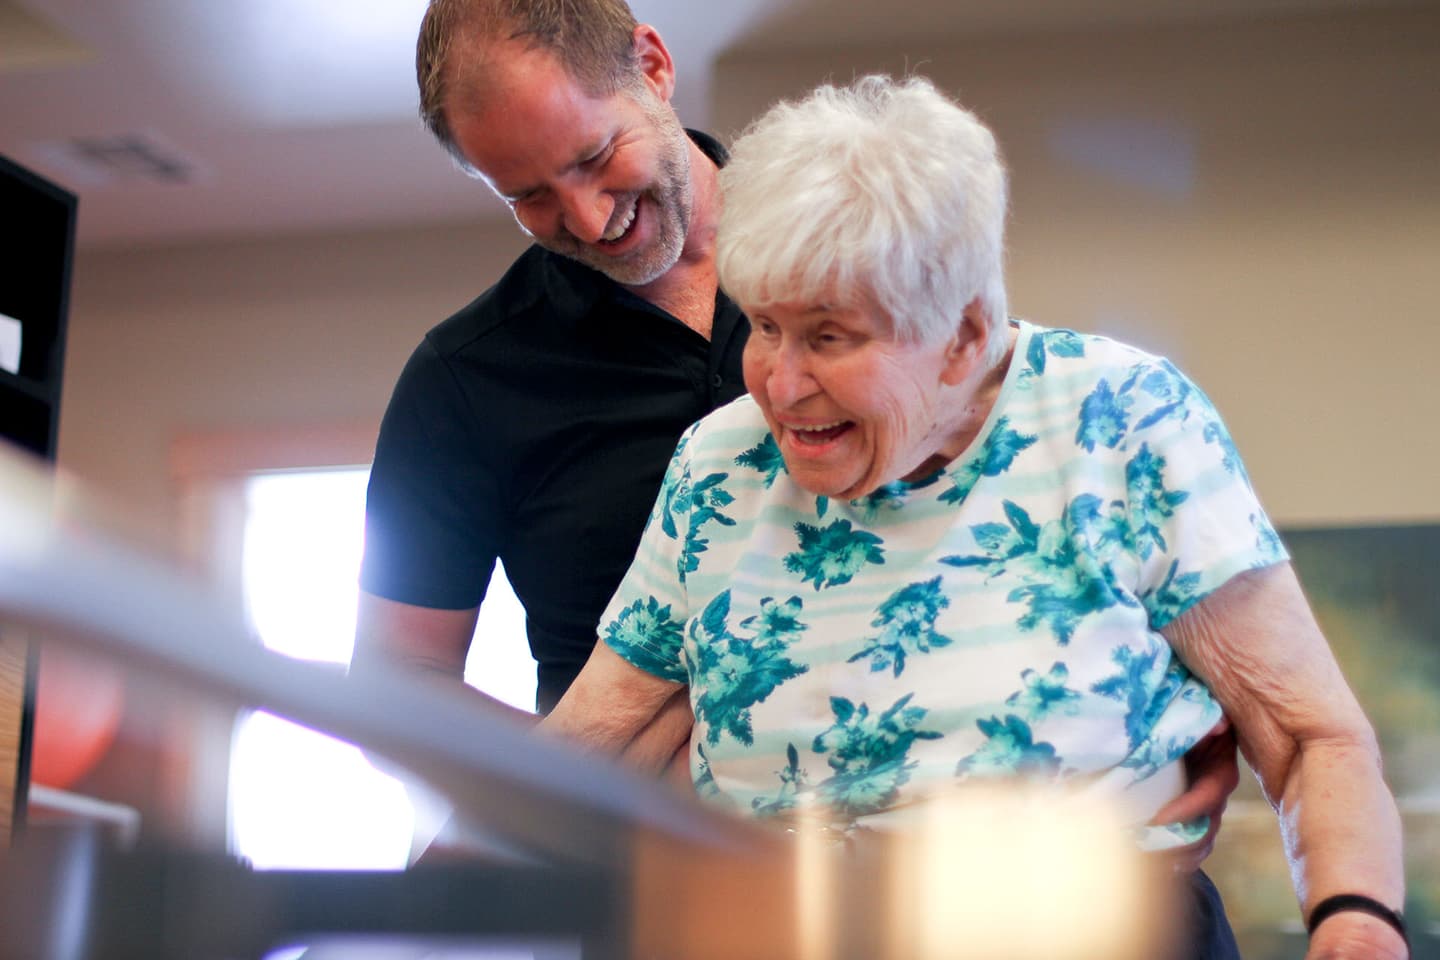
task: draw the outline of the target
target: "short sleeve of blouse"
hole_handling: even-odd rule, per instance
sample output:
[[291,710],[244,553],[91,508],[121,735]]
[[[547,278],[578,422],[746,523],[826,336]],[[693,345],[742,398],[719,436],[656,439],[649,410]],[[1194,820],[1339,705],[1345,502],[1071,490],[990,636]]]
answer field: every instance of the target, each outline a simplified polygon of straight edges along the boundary
[[1288,556],[1257,498],[1228,430],[1207,395],[1167,360],[1151,359],[1134,365],[1117,385],[1104,382],[1086,401],[1080,430],[1083,438],[1088,423],[1104,419],[1109,436],[1124,436],[1119,445],[1125,454],[1126,520],[1133,549],[1139,562],[1139,594],[1155,630],[1165,626],[1238,573],[1284,561]]
[[688,616],[688,596],[685,586],[687,533],[690,522],[691,459],[687,449],[697,429],[693,426],[679,439],[633,561],[601,617],[598,636],[624,659],[648,673],[670,681],[685,683],[688,678],[683,657],[683,629]]

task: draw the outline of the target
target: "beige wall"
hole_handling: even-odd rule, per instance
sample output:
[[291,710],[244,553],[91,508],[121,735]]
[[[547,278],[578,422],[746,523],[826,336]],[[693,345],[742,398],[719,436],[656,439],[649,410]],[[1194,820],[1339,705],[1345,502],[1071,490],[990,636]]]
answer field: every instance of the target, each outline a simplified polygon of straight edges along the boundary
[[[117,526],[121,534],[145,549],[184,553],[197,529],[235,547],[232,517],[217,513],[215,476],[248,465],[276,466],[289,453],[296,465],[313,465],[339,450],[345,462],[367,457],[394,379],[424,332],[491,284],[525,245],[518,231],[508,221],[361,234],[285,237],[138,250],[80,251],[75,270],[59,447],[60,464],[133,515]],[[136,806],[142,812],[146,833],[218,848],[225,842],[224,788],[231,715],[225,710],[202,710],[172,690],[159,697],[132,682],[119,739],[75,790]],[[217,570],[223,587],[233,587],[233,570]],[[182,490],[177,469],[195,483]]]
[[175,523],[177,510],[169,460],[176,439],[212,431],[377,427],[395,377],[426,330],[488,287],[525,245],[516,229],[506,221],[381,233],[282,238],[133,251],[81,251],[77,258],[60,431],[60,464],[162,523]]
[[[1440,301],[1440,53],[1440,11],[1429,10],[1214,26],[917,42],[900,49],[733,55],[719,63],[715,129],[728,136],[773,99],[864,70],[917,68],[959,94],[997,129],[1014,174],[1010,266],[1013,312],[1046,324],[1109,331],[1170,355],[1208,391],[1228,420],[1268,506],[1280,522],[1393,521],[1440,517],[1432,479],[1440,475],[1440,445],[1432,440],[1440,402],[1431,367],[1440,347],[1440,326],[1431,319]],[[399,367],[423,331],[491,283],[523,244],[508,220],[474,225],[378,233],[270,239],[137,251],[82,251],[78,258],[60,436],[61,463],[161,517],[174,513],[166,456],[177,435],[217,428],[376,423]],[[1129,182],[1066,158],[1055,145],[1088,129],[1115,163],[1141,165]],[[1122,148],[1129,129],[1159,149]]]
[[[921,72],[956,94],[994,126],[1011,167],[1013,200],[1009,266],[1012,312],[1043,324],[1109,332],[1169,355],[1205,388],[1228,421],[1264,501],[1279,522],[1394,521],[1440,517],[1440,388],[1432,368],[1440,345],[1440,66],[1440,9],[1213,26],[1183,26],[971,41],[921,40],[902,48],[730,56],[719,66],[717,128],[731,135],[773,99],[872,70]],[[1107,176],[1061,152],[1087,129],[1099,134],[1101,159],[1145,165],[1139,177]],[[1129,129],[1136,143],[1159,142],[1153,152],[1118,147]]]

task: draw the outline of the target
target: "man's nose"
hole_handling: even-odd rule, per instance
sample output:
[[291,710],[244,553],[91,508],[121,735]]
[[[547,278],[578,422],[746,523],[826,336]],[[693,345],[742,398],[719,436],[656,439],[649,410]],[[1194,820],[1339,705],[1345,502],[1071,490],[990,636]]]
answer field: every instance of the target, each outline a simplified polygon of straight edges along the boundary
[[606,191],[579,188],[560,191],[559,196],[562,224],[566,231],[582,242],[595,243],[603,237],[614,211],[614,200]]

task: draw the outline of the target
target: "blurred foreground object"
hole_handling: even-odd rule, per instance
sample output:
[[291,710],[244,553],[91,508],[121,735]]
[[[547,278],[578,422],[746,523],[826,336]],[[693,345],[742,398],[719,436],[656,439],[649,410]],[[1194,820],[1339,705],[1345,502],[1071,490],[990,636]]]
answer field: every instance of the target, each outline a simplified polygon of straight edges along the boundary
[[816,822],[796,821],[785,832],[791,844],[786,856],[768,865],[707,853],[702,860],[674,856],[663,844],[640,844],[637,857],[635,957],[684,957],[688,960],[722,960],[735,957],[807,960],[959,960],[1158,960],[1186,954],[1174,940],[1184,883],[1163,860],[1139,854],[1113,811],[1090,800],[1012,784],[967,787],[914,808],[907,829],[894,833],[863,831],[847,838]]
[[228,857],[170,849],[115,850],[94,828],[34,829],[19,839],[0,870],[0,956],[51,958],[258,958],[286,943],[314,943],[336,935],[367,937],[366,956],[415,955],[395,939],[443,937],[450,944],[505,937],[573,937],[586,957],[940,960],[947,957],[1156,958],[1159,928],[1142,920],[1164,916],[1167,881],[1151,882],[1123,833],[1069,802],[1057,808],[1045,796],[968,792],[918,809],[905,834],[838,837],[818,825],[794,823],[787,832],[722,815],[664,784],[641,779],[483,709],[460,692],[408,676],[341,675],[269,652],[250,640],[236,616],[180,571],[109,538],[99,520],[85,519],[85,497],[33,463],[0,449],[0,623],[25,625],[48,644],[107,659],[142,680],[266,710],[394,757],[447,793],[459,813],[503,840],[514,855],[418,867],[398,873],[255,871]]
[[367,674],[348,676],[272,653],[252,640],[239,616],[190,575],[112,540],[94,517],[95,507],[72,483],[58,482],[25,458],[0,454],[0,618],[31,627],[46,642],[107,659],[144,682],[164,681],[226,701],[265,710],[388,755],[456,795],[458,808],[524,847],[582,862],[609,861],[623,832],[652,828],[701,845],[737,842],[753,832],[678,795],[553,742],[531,737],[527,728],[470,703],[464,695],[413,677]]
[[68,788],[84,777],[101,758],[114,740],[119,727],[124,700],[124,686],[115,671],[78,658],[60,646],[44,650],[40,658],[34,710],[35,714],[32,750],[31,782],[60,789]]

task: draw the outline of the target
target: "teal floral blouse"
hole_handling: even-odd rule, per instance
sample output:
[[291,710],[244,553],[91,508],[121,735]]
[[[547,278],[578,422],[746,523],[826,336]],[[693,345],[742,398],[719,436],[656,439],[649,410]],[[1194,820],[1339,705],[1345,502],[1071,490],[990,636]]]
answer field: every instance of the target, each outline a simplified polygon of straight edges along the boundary
[[938,787],[974,778],[1015,777],[1060,781],[1145,802],[1131,805],[1138,844],[1153,849],[1182,843],[1204,830],[1204,822],[1145,829],[1140,826],[1181,784],[1178,759],[1220,719],[1219,706],[1157,631],[1237,573],[1287,559],[1258,502],[1226,429],[1207,397],[1169,362],[1108,339],[1020,323],[1015,356],[989,420],[963,457],[923,482],[895,482],[862,499],[836,502],[793,485],[757,406],[746,396],[704,418],[684,435],[675,452],[634,562],[601,620],[599,634],[617,653],[646,672],[688,685],[696,719],[690,768],[700,794],[761,816],[822,815],[843,829],[883,823]]

